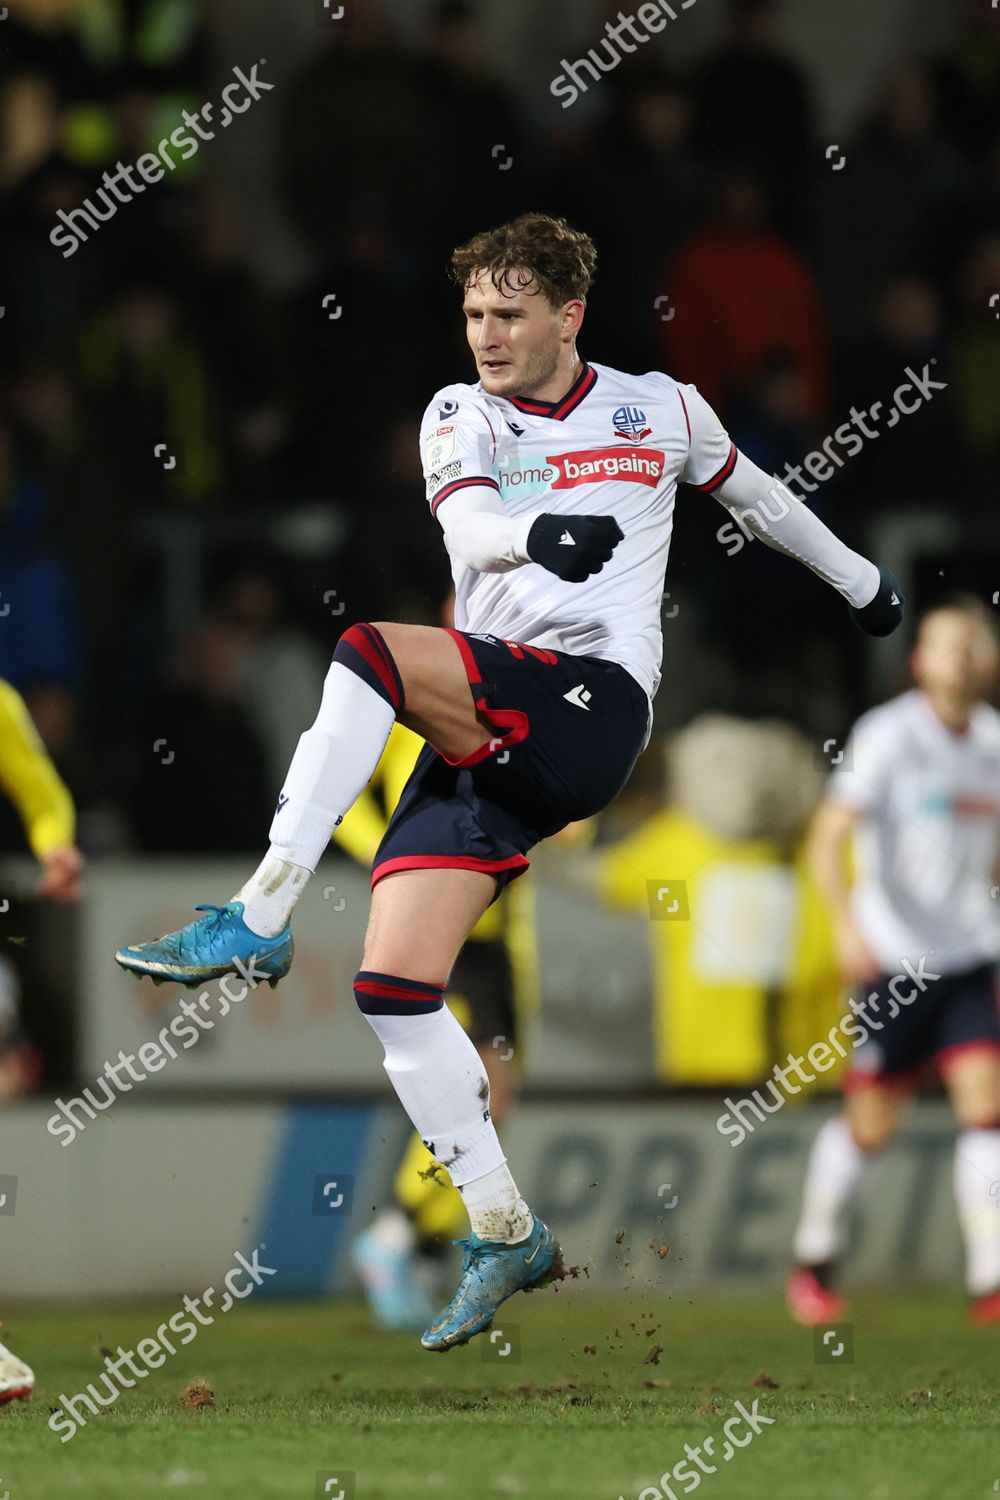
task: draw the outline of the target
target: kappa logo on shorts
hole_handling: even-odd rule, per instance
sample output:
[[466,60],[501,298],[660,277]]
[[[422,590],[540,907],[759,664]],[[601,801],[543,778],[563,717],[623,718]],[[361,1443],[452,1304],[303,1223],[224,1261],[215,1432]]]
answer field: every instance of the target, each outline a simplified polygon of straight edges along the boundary
[[577,685],[569,691],[562,695],[566,701],[586,710],[589,710],[589,702],[592,698],[592,694],[585,687],[583,683]]

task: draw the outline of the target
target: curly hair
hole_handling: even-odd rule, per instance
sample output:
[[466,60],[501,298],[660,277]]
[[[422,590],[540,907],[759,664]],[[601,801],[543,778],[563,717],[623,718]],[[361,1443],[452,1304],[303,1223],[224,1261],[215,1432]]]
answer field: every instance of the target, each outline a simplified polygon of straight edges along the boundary
[[512,222],[478,234],[453,252],[450,264],[451,278],[465,291],[478,273],[487,272],[496,290],[508,296],[525,289],[523,271],[529,272],[533,283],[530,294],[543,294],[554,308],[572,300],[585,301],[595,273],[597,258],[596,249],[589,235],[574,229],[563,219],[539,213],[524,213]]

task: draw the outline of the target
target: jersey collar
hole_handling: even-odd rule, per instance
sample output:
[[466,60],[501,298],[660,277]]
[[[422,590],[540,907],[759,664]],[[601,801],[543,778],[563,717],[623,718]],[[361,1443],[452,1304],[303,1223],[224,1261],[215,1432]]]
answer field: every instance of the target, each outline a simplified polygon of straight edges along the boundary
[[534,416],[539,416],[561,421],[570,415],[582,402],[593,388],[597,381],[597,371],[585,362],[582,372],[566,395],[557,402],[552,402],[527,398],[509,397],[510,402],[522,413]]

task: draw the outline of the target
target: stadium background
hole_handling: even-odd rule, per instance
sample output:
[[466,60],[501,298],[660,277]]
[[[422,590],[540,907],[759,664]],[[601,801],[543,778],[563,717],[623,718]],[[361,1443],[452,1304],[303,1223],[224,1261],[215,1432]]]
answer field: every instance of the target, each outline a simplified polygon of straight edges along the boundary
[[[441,540],[423,501],[415,432],[427,398],[470,367],[445,266],[452,244],[529,206],[563,214],[595,236],[602,257],[582,352],[623,369],[665,368],[712,398],[737,442],[769,469],[800,462],[849,417],[928,365],[947,388],[871,440],[808,499],[848,541],[893,564],[917,609],[946,589],[1000,589],[995,498],[1000,451],[1000,13],[981,0],[946,7],[910,0],[773,8],[699,0],[563,111],[548,85],[597,42],[619,5],[346,0],[346,7],[172,0],[11,0],[1,28],[0,672],[22,691],[79,807],[79,837],[91,863],[86,902],[71,913],[38,906],[15,815],[2,809],[4,952],[19,977],[22,1030],[45,1059],[35,1095],[6,1107],[0,1177],[17,1181],[0,1213],[7,1296],[94,1297],[210,1282],[235,1245],[269,1239],[283,1269],[275,1291],[310,1293],[347,1284],[344,1245],[384,1192],[405,1130],[349,993],[367,906],[364,876],[333,850],[301,907],[296,970],[62,1147],[44,1128],[56,1097],[68,1099],[175,1013],[170,994],[128,986],[110,959],[121,940],[172,927],[191,904],[233,890],[260,846],[279,779],[341,629],[361,618],[437,621],[448,580]],[[713,1128],[723,1094],[749,1091],[778,1058],[823,1036],[838,1003],[826,928],[798,862],[802,823],[854,715],[905,682],[905,640],[871,644],[848,629],[840,602],[807,574],[755,545],[728,556],[719,507],[682,492],[664,605],[665,661],[654,739],[629,790],[582,842],[536,860],[542,1006],[510,1148],[529,1198],[557,1220],[599,1285],[627,1285],[615,1225],[670,1222],[676,1254],[656,1272],[663,1286],[780,1283],[806,1144],[824,1102],[788,1107],[734,1152]],[[880,1213],[854,1279],[954,1279],[959,1258],[947,1187],[948,1117],[931,1100],[879,1179]],[[58,214],[79,208],[117,159],[130,162],[259,60],[272,90],[64,259],[48,240]],[[685,882],[689,920],[659,921],[649,885]],[[317,1183],[351,1179],[354,1195],[336,1216],[315,1196]]]

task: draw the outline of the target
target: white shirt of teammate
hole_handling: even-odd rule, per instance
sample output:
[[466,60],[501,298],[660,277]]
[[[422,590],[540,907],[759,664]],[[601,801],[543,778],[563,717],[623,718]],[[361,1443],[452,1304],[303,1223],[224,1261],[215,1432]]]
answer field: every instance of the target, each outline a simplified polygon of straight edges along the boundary
[[1000,900],[991,898],[1000,834],[1000,713],[984,703],[976,708],[967,732],[956,734],[938,718],[925,695],[916,688],[862,715],[848,740],[842,764],[829,779],[828,795],[862,814],[856,832],[857,879],[852,896],[854,918],[886,973],[897,973],[904,957],[914,963],[933,948],[927,969],[949,974],[1000,958]]

